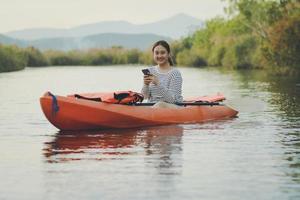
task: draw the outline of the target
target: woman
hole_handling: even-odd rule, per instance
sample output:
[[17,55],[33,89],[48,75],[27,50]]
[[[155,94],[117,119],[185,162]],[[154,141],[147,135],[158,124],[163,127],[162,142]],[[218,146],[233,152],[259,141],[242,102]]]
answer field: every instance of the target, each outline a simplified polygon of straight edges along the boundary
[[150,75],[144,75],[144,84],[142,89],[142,93],[146,99],[150,102],[155,102],[154,107],[177,107],[174,103],[182,102],[183,98],[182,97],[182,78],[181,74],[179,70],[173,67],[173,63],[171,57],[171,53],[169,44],[165,41],[162,40],[157,42],[153,45],[152,51],[153,53],[153,59],[157,65],[149,68]]

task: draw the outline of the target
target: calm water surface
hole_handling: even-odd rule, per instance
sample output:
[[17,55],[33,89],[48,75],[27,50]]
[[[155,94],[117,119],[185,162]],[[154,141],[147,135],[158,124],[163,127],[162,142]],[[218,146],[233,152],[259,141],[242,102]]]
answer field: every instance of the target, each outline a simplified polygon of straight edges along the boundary
[[238,118],[201,124],[168,126],[123,130],[67,132],[59,131],[45,119],[39,105],[39,97],[46,91],[64,95],[72,93],[123,90],[140,91],[142,83],[141,67],[129,66],[118,66],[116,67],[69,67],[29,68],[23,71],[0,74],[0,195],[0,199],[142,199],[247,199],[273,199],[300,199],[300,79],[268,77],[261,72],[231,72],[213,69],[181,68],[184,80],[184,96],[206,95],[221,92],[227,97],[226,104],[240,111]]

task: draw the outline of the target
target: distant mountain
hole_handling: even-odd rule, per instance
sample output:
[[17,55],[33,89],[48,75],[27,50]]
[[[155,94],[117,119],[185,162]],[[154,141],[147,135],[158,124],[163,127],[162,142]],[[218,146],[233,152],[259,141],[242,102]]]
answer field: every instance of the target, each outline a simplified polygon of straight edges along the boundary
[[195,30],[195,29],[203,27],[203,21],[199,19],[189,16],[185,14],[179,14],[172,17],[159,21],[153,23],[141,24],[134,24],[124,21],[105,21],[97,23],[78,26],[73,28],[67,29],[38,28],[36,29],[27,29],[9,32],[4,35],[6,35],[17,39],[32,40],[48,38],[55,38],[60,37],[64,38],[75,37],[84,37],[89,35],[93,35],[103,33],[108,33],[143,34],[147,33],[169,37],[175,39],[182,37]]
[[14,44],[20,46],[21,46],[25,45],[23,41],[21,40],[16,39],[9,37],[6,36],[2,34],[0,34],[0,45],[1,43],[4,44],[10,44],[8,45]]
[[85,37],[81,39],[79,44],[81,49],[82,48],[87,48],[96,47],[98,48],[103,47],[122,46],[128,48],[146,49],[151,47],[153,43],[159,40],[163,40],[170,41],[173,39],[166,37],[162,36],[153,34],[130,34],[108,33],[103,33],[101,34],[93,35]]
[[42,50],[52,49],[57,50],[64,50],[96,48],[107,48],[113,46],[122,46],[125,48],[132,48],[145,49],[150,47],[155,41],[163,39],[169,41],[186,35],[196,29],[203,27],[203,22],[200,20],[184,14],[179,14],[174,16],[157,22],[139,25],[132,24],[125,21],[107,21],[79,26],[68,29],[51,29],[47,28],[33,29],[28,29],[10,32],[5,35],[0,35],[0,43],[5,44],[15,44],[21,47],[33,46]]
[[108,33],[101,33],[103,34],[89,35],[91,36],[81,37],[57,38],[51,38],[35,40],[17,40],[1,35],[0,36],[0,43],[5,44],[15,44],[21,47],[33,46],[39,49],[44,50],[52,49],[57,50],[61,50],[66,51],[76,49],[104,48],[108,48],[114,46],[121,46],[125,48],[135,48],[139,49],[144,50],[150,47],[155,41],[163,39],[169,41],[173,40],[170,38],[153,34],[130,34]]
[[148,33],[155,33],[161,35],[170,37],[174,39],[177,39],[183,36],[186,36],[191,33],[198,29],[203,28],[204,24],[204,22],[203,21],[185,14],[179,14],[170,18],[153,23],[146,24],[142,25],[139,26],[140,30],[142,30]]
[[21,40],[34,40],[46,38],[66,37],[70,37],[68,35],[69,30],[67,29],[62,29],[44,28],[31,28],[33,29],[28,29],[13,31],[4,34],[7,36]]

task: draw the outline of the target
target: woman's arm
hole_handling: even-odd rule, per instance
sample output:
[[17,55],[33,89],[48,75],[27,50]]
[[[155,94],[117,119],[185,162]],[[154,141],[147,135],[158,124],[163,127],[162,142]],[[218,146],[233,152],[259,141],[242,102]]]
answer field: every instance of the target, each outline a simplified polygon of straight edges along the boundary
[[144,84],[142,89],[141,92],[144,96],[144,99],[148,99],[150,94],[149,85]]
[[145,99],[149,99],[150,93],[149,85],[152,81],[153,80],[153,76],[151,75],[144,75],[143,80],[144,83],[143,86],[141,93],[143,94]]

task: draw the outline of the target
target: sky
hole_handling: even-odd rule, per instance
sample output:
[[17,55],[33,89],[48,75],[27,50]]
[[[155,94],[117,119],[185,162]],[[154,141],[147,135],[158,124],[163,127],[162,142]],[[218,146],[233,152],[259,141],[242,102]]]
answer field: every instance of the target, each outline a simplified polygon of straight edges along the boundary
[[0,33],[4,33],[9,31],[20,30],[28,28],[69,28],[80,25],[94,23],[102,21],[107,21],[124,20],[136,24],[141,24],[153,22],[167,18],[180,13],[184,13],[197,18],[204,20],[212,18],[218,15],[224,15],[224,11],[223,9],[226,3],[220,0],[0,0]]

